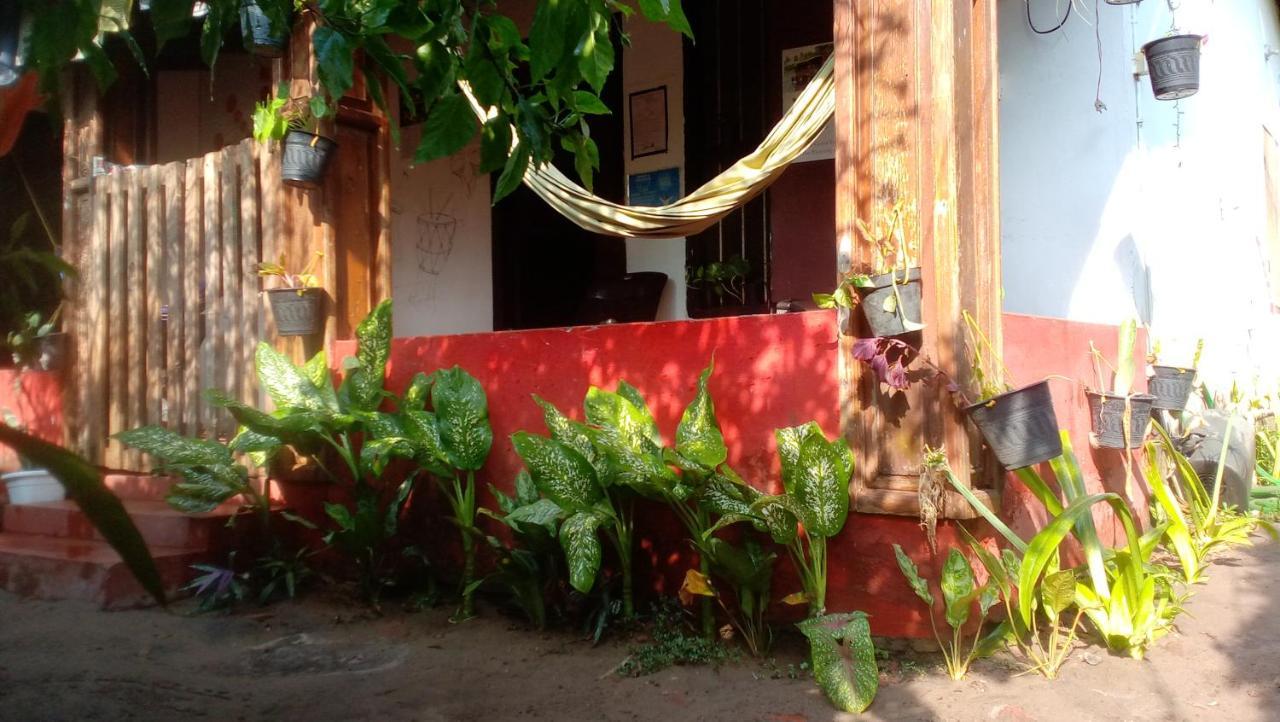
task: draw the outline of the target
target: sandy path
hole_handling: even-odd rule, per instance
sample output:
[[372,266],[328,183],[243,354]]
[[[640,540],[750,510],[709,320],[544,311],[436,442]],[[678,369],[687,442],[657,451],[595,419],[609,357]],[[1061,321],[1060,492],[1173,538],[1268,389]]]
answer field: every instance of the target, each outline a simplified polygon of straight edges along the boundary
[[[854,719],[834,712],[809,680],[769,679],[769,670],[750,660],[720,669],[678,668],[640,679],[622,679],[604,674],[626,656],[625,647],[607,643],[595,648],[565,632],[531,633],[488,609],[484,617],[464,625],[450,625],[444,610],[369,619],[357,608],[316,597],[227,616],[187,616],[189,602],[172,614],[154,610],[107,613],[78,603],[25,601],[6,595],[0,597],[0,720],[510,720],[759,720],[770,722]],[[966,682],[952,683],[939,673],[904,672],[892,663],[868,719],[1021,720],[1280,720],[1280,546],[1268,543],[1230,553],[1210,570],[1210,582],[1197,588],[1177,633],[1161,641],[1146,662],[1115,658],[1096,648],[1076,652],[1057,682],[1013,674],[994,662],[984,662]],[[802,661],[800,645],[789,639],[775,652],[779,668]]]

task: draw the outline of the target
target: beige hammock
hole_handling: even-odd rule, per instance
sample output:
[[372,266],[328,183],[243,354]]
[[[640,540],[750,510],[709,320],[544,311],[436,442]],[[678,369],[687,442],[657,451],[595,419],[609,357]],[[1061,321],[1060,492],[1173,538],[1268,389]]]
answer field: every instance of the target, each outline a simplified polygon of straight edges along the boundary
[[[667,205],[651,207],[621,205],[599,198],[549,164],[529,168],[522,181],[560,213],[581,227],[594,233],[621,237],[658,239],[693,235],[707,228],[766,188],[817,139],[834,112],[835,94],[833,58],[829,57],[793,104],[754,151],[682,199]],[[490,112],[478,103],[467,87],[462,87],[481,119],[490,118]]]

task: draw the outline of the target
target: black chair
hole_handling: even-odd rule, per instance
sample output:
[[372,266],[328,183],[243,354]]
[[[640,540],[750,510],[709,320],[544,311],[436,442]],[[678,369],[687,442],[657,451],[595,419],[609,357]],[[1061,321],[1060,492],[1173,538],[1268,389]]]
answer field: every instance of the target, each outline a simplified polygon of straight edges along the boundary
[[661,297],[669,276],[660,272],[647,271],[625,274],[620,277],[597,282],[590,287],[579,313],[580,323],[587,324],[642,322],[655,320]]

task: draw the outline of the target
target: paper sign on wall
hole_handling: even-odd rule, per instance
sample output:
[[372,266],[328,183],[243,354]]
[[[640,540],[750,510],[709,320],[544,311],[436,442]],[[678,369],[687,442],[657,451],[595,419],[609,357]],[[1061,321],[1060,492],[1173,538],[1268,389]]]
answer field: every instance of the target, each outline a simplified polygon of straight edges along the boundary
[[667,205],[680,199],[680,170],[675,167],[648,172],[628,175],[628,204],[634,206],[644,206],[651,207]]

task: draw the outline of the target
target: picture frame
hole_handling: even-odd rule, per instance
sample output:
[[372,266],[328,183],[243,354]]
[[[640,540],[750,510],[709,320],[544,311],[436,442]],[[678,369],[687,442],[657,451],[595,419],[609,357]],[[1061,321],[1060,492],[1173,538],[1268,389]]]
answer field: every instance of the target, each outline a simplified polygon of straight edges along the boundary
[[663,85],[630,93],[628,100],[630,124],[630,133],[631,159],[664,154],[668,152],[668,121],[667,86]]

